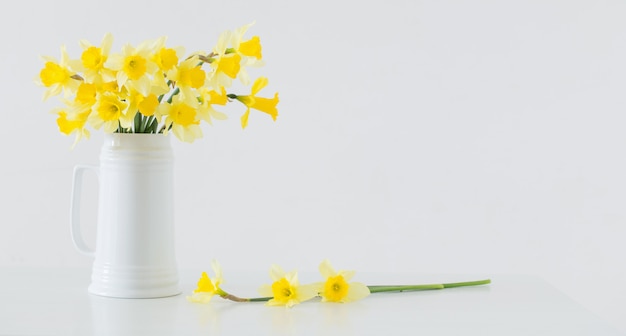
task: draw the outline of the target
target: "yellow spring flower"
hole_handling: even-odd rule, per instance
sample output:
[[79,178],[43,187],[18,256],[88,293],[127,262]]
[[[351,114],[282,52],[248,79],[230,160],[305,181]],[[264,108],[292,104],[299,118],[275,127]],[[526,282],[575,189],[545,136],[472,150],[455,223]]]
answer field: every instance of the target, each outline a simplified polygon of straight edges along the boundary
[[152,61],[151,55],[154,41],[145,41],[135,48],[127,43],[122,49],[122,53],[111,55],[106,62],[105,66],[117,72],[116,77],[119,86],[126,86],[129,90],[133,89],[139,92],[144,96],[148,96],[150,92],[152,81],[152,77],[159,67]]
[[84,137],[89,139],[90,133],[85,127],[86,122],[89,115],[91,111],[87,110],[81,113],[74,114],[73,116],[68,116],[68,112],[64,110],[60,110],[56,111],[57,115],[57,124],[61,132],[66,135],[69,135],[76,132],[76,138],[75,136],[74,147],[76,143]]
[[127,128],[131,126],[133,116],[129,117],[127,113],[128,104],[122,100],[114,93],[108,91],[98,95],[96,102],[93,107],[93,111],[89,116],[88,122],[96,129],[103,127],[106,133],[113,133],[120,127]]
[[165,45],[166,37],[162,37],[155,41],[154,52],[151,56],[151,61],[158,66],[159,71],[155,72],[152,84],[152,90],[154,94],[159,95],[167,93],[169,89],[166,78],[166,73],[174,69],[184,53],[184,47],[167,48]]
[[182,47],[169,48],[165,47],[166,37],[162,37],[155,41],[154,53],[150,59],[159,67],[162,72],[166,72],[174,68],[178,63],[180,58],[184,52],[184,48]]
[[318,290],[318,285],[313,284],[309,285],[300,285],[298,280],[297,273],[294,271],[287,273],[278,265],[273,265],[270,271],[270,276],[273,281],[272,285],[263,285],[259,290],[261,295],[273,298],[268,301],[267,304],[273,306],[282,306],[291,307],[302,302],[309,300],[317,296]]
[[85,40],[81,40],[80,44],[83,49],[80,60],[75,60],[71,62],[73,68],[79,71],[83,72],[83,76],[87,82],[98,83],[115,78],[114,72],[104,67],[105,62],[108,58],[113,41],[113,36],[108,32],[102,39],[100,47],[93,46],[92,44]]
[[216,60],[216,70],[218,73],[222,73],[233,79],[237,77],[241,68],[240,65],[241,57],[237,54],[229,54],[225,55]]
[[111,80],[113,81],[110,81],[102,83],[103,84],[97,88],[102,91],[106,91],[113,92],[113,93],[123,91],[128,91],[124,88],[120,89],[116,80]]
[[244,36],[247,31],[254,23],[250,23],[241,27],[230,34],[230,42],[232,46],[231,51],[241,57],[238,61],[239,69],[237,76],[244,85],[249,85],[250,81],[246,68],[250,66],[255,67],[260,67],[265,63],[262,59],[262,48],[259,37],[255,36],[244,42]]
[[241,59],[241,56],[237,54],[229,54],[221,56],[213,62],[211,64],[213,71],[210,77],[209,76],[208,82],[214,89],[218,89],[221,87],[230,87],[232,84],[232,79],[237,78],[241,69],[240,63]]
[[96,102],[97,86],[94,84],[82,82],[78,87],[75,98],[75,102],[87,106],[92,106]]
[[257,93],[268,84],[268,79],[264,77],[259,77],[253,84],[250,95],[244,96],[237,95],[235,98],[247,106],[247,110],[241,118],[241,124],[244,129],[247,125],[251,107],[252,108],[264,112],[270,115],[274,121],[277,119],[278,113],[276,106],[279,102],[278,93],[275,93],[274,98],[265,98],[256,96]]
[[62,134],[70,135],[72,133],[76,132],[76,138],[73,146],[75,146],[78,141],[84,137],[89,139],[89,132],[86,128],[86,123],[92,111],[94,105],[97,101],[97,86],[94,84],[82,82],[78,87],[74,100],[75,101],[65,101],[66,109],[57,109],[52,111],[58,114],[57,123]]
[[127,100],[129,103],[129,112],[131,113],[140,112],[144,116],[150,116],[154,115],[157,108],[159,104],[158,97],[154,93],[150,93],[148,96],[144,96],[140,93],[136,91],[131,91]]
[[224,90],[223,86],[220,93],[214,90],[210,90],[205,87],[199,89],[199,94],[200,106],[198,109],[198,114],[200,119],[203,120],[212,125],[212,118],[223,120],[227,119],[227,116],[224,114],[215,110],[212,105],[227,105],[228,99],[225,89]]
[[246,66],[259,66],[263,65],[262,56],[262,47],[259,36],[254,36],[244,42],[243,37],[247,31],[254,23],[252,23],[241,27],[232,34],[231,39],[232,46],[234,51],[239,54],[244,58],[242,64]]
[[220,264],[216,260],[212,260],[211,266],[215,275],[214,279],[209,278],[206,272],[202,272],[201,277],[197,284],[197,287],[194,291],[192,295],[187,297],[188,301],[192,302],[201,303],[208,303],[214,295],[222,295],[223,292],[220,288],[220,286],[223,281],[222,274],[222,270]]
[[339,302],[341,303],[355,301],[367,297],[370,293],[369,288],[364,284],[356,282],[348,283],[355,273],[354,271],[342,271],[336,272],[332,267],[328,260],[324,260],[319,267],[319,271],[326,280],[322,285],[320,295],[322,298],[322,302]]
[[259,36],[253,36],[250,40],[241,42],[237,51],[246,56],[254,57],[255,59],[260,60],[262,59],[262,49]]
[[224,31],[219,37],[216,46],[213,50],[214,60],[210,63],[213,70],[207,80],[207,84],[216,90],[220,90],[221,87],[229,88],[232,84],[232,80],[239,75],[241,68],[241,55],[233,51],[229,46],[231,43],[233,33],[230,31]]
[[160,104],[157,108],[156,114],[160,117],[165,116],[165,134],[170,127],[175,136],[182,141],[191,143],[196,139],[202,137],[202,131],[198,123],[200,123],[197,112],[197,104],[190,105],[179,96],[181,95],[177,95],[173,99],[171,104]]
[[194,104],[197,100],[197,95],[195,90],[201,88],[205,84],[206,74],[199,64],[200,63],[197,57],[192,57],[182,62],[167,73],[168,79],[174,81],[179,89],[182,96],[188,104]]
[[58,63],[54,57],[44,56],[41,58],[45,61],[44,68],[40,71],[39,78],[39,83],[47,88],[44,94],[44,100],[48,99],[49,97],[57,95],[63,91],[65,96],[67,96],[75,91],[80,83],[78,78],[73,78],[74,73],[70,67],[70,60],[66,50],[65,46],[61,46],[61,58]]
[[155,113],[156,109],[159,104],[158,98],[155,94],[151,93],[146,97],[141,97],[143,98],[138,104],[138,110],[142,115],[147,116],[153,116]]

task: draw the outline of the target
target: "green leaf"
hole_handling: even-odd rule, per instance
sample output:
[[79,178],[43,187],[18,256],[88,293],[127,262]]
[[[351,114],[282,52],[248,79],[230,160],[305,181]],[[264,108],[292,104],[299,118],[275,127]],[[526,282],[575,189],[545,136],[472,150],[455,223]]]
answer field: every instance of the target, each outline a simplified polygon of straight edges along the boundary
[[142,114],[137,111],[134,118],[134,127],[135,133],[142,133],[141,129],[142,119]]
[[170,103],[171,105],[174,96],[178,94],[179,94],[180,90],[178,87],[177,87],[172,93],[170,97],[168,98],[167,103]]
[[157,133],[158,121],[156,118],[152,117],[152,120],[147,129],[149,132],[147,133]]

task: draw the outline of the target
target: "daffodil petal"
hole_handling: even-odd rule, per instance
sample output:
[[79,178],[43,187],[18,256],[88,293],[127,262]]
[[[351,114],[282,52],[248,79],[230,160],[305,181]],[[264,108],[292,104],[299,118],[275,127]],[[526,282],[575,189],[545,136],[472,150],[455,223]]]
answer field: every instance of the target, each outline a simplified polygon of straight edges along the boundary
[[285,277],[285,272],[280,266],[276,265],[272,265],[270,271],[270,277],[272,280],[273,281],[277,281],[284,277]]
[[191,295],[186,297],[189,302],[198,303],[209,303],[214,294],[210,294],[205,292],[196,292]]
[[241,123],[242,129],[245,129],[247,126],[249,118],[250,112],[250,108],[247,108],[246,112],[242,115],[240,119],[241,119]]
[[323,278],[327,278],[335,276],[336,274],[335,270],[332,267],[328,259],[325,259],[319,266],[319,270]]
[[193,292],[200,293],[208,293],[212,295],[216,292],[216,287],[214,283],[208,276],[206,272],[202,272],[201,277],[197,284],[197,289]]
[[309,300],[314,298],[318,296],[319,292],[321,291],[322,283],[315,283],[313,284],[303,285],[299,287],[299,298],[300,302],[308,301]]
[[273,297],[273,293],[272,290],[271,285],[265,284],[258,289],[260,295],[264,297]]
[[338,274],[343,276],[345,280],[346,281],[350,281],[353,276],[354,276],[356,272],[354,271],[349,271],[343,270],[339,272],[338,273]]
[[252,96],[253,95],[254,95],[260,91],[262,89],[268,84],[268,79],[265,77],[260,77],[256,79],[251,89]]
[[295,286],[298,286],[299,284],[298,276],[296,271],[292,271],[286,274],[285,273],[285,277],[289,282]]
[[222,272],[221,265],[216,261],[218,260],[212,260],[211,265],[212,268],[215,274],[215,279],[214,284],[216,288],[223,282]]
[[350,286],[346,297],[343,302],[350,302],[362,299],[370,295],[370,291],[368,287],[365,285],[361,283],[357,282],[353,282],[348,285]]

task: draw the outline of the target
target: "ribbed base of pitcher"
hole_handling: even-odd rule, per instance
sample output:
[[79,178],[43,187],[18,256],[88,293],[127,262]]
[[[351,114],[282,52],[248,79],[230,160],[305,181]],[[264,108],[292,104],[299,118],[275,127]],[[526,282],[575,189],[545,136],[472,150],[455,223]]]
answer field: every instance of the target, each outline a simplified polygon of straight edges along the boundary
[[177,295],[181,293],[179,286],[177,269],[174,267],[164,268],[126,267],[122,268],[118,267],[98,267],[94,264],[92,275],[92,282],[88,289],[90,293],[101,296],[120,298],[157,298]]

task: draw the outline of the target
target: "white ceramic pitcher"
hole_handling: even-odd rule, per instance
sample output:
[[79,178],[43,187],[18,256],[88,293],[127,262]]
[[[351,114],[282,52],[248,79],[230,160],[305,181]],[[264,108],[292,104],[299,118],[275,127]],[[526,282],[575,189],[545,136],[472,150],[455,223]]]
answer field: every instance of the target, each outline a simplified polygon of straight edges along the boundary
[[[71,206],[71,234],[75,247],[83,254],[95,257],[89,292],[101,296],[125,298],[152,298],[179,295],[178,273],[175,255],[174,218],[173,157],[169,136],[160,134],[105,134],[100,156],[100,167],[77,165],[74,170]],[[97,172],[99,185],[98,215],[96,249],[91,249],[83,240],[80,228],[80,204],[83,173],[88,170]]]

